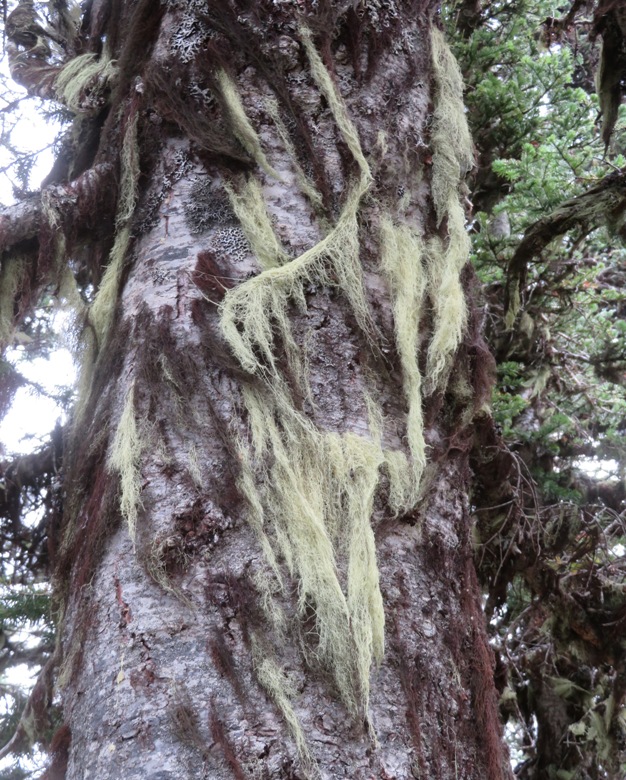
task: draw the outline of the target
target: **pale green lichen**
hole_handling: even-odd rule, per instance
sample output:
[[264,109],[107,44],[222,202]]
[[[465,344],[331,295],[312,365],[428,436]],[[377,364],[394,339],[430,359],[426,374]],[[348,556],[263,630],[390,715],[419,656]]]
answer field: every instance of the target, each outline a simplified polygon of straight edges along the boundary
[[184,570],[189,564],[189,559],[182,546],[181,537],[173,535],[168,537],[153,540],[151,547],[145,560],[146,571],[156,584],[166,592],[171,594],[187,607],[193,611],[193,604],[175,583],[170,573],[170,568],[174,566]]
[[118,297],[120,283],[127,251],[131,237],[131,222],[136,203],[139,174],[139,153],[137,133],[138,114],[136,112],[129,120],[124,136],[120,158],[121,172],[120,192],[116,218],[116,233],[108,264],[89,312],[89,320],[96,336],[98,348],[102,346],[107,336]]
[[120,483],[120,511],[126,522],[131,539],[135,542],[138,513],[141,503],[141,482],[140,461],[143,448],[140,430],[135,416],[134,387],[134,382],[127,394],[122,412],[112,442],[108,458],[109,468],[119,473]]
[[268,98],[265,103],[268,112],[285,147],[294,170],[297,182],[302,192],[308,199],[316,211],[320,214],[323,212],[323,203],[321,195],[316,188],[314,184],[298,163],[297,154],[290,137],[287,128],[281,118],[277,102],[274,98]]
[[264,651],[259,642],[253,636],[252,643],[252,655],[256,677],[261,685],[279,709],[291,733],[308,778],[317,777],[317,772],[298,718],[293,708],[291,701],[295,694],[293,686],[280,668],[270,655]]
[[236,85],[223,69],[217,72],[216,78],[230,121],[234,135],[248,153],[263,170],[272,177],[279,179],[279,175],[271,166],[262,148],[259,137],[247,116],[237,89]]
[[266,207],[261,185],[255,178],[248,178],[237,192],[233,186],[225,183],[224,187],[229,197],[232,208],[239,220],[246,237],[252,249],[255,253],[263,270],[283,265],[289,258],[279,241],[274,231],[271,220]]
[[403,371],[403,387],[408,406],[407,425],[407,439],[413,463],[412,479],[417,488],[426,462],[421,398],[422,380],[418,364],[419,327],[427,284],[427,276],[423,265],[424,247],[421,238],[408,225],[394,225],[389,215],[383,215],[381,222],[381,239],[382,267],[389,284],[392,293],[396,343]]
[[357,131],[349,116],[345,105],[337,91],[330,75],[313,43],[310,31],[304,27],[300,27],[299,31],[309,62],[313,79],[326,99],[344,140],[360,169],[362,179],[368,187],[372,182],[372,177],[369,166],[364,156]]
[[442,32],[434,26],[431,31],[431,48],[435,87],[432,129],[432,195],[436,211],[438,225],[446,217],[453,203],[458,202],[458,184],[473,165],[473,146],[466,118],[463,100],[463,80],[458,64],[448,45]]
[[447,219],[447,239],[431,238],[427,247],[429,290],[434,310],[434,330],[427,357],[428,393],[443,386],[452,356],[461,342],[467,319],[467,308],[459,274],[469,258],[470,243],[464,224],[464,214],[460,203],[459,184],[473,163],[473,148],[463,104],[463,83],[459,67],[442,33],[434,26],[431,31],[431,46],[435,88],[432,133],[433,160],[432,177],[432,195],[439,226]]
[[348,148],[353,152],[361,173],[350,187],[337,223],[321,241],[299,257],[279,267],[271,268],[227,293],[221,308],[221,328],[235,356],[247,371],[266,380],[263,389],[248,387],[243,394],[251,432],[251,445],[240,444],[242,468],[240,487],[249,504],[249,519],[258,534],[272,569],[280,582],[276,553],[300,583],[299,613],[313,607],[316,615],[318,657],[331,669],[341,697],[354,714],[367,706],[371,663],[382,658],[384,643],[384,613],[379,586],[374,541],[370,520],[381,467],[386,460],[379,438],[319,431],[309,420],[295,410],[275,355],[276,333],[295,373],[304,371],[286,310],[291,302],[305,309],[302,287],[308,281],[338,286],[348,300],[361,328],[370,335],[374,331],[363,289],[357,216],[362,199],[373,181],[355,129],[306,31],[303,40],[316,82],[325,95]]
[[303,286],[308,280],[328,285],[337,284],[348,299],[355,316],[363,331],[371,335],[373,328],[367,303],[365,299],[360,263],[357,214],[360,202],[369,185],[369,181],[362,177],[349,193],[341,214],[335,226],[327,236],[299,257],[280,267],[267,270],[227,293],[221,307],[222,330],[235,356],[246,370],[257,375],[277,374],[274,346],[275,336],[277,332],[292,359],[298,351],[294,343],[287,311],[288,306],[292,301],[304,308]]
[[[381,466],[386,459],[380,441],[353,434],[339,434],[320,431],[294,409],[285,393],[275,391],[263,393],[246,389],[244,397],[254,442],[250,453],[240,446],[244,473],[239,485],[249,503],[250,519],[269,554],[269,559],[279,578],[274,547],[291,573],[300,582],[299,611],[302,616],[309,607],[315,611],[317,630],[316,654],[333,672],[338,690],[347,706],[355,713],[366,704],[369,692],[369,675],[372,662],[381,662],[384,648],[384,613],[379,587],[373,531],[370,522]],[[342,569],[346,577],[346,592],[340,583]],[[272,460],[268,463],[265,452],[272,452]]]
[[[237,442],[241,467],[239,487],[248,504],[248,519],[259,538],[269,566],[262,598],[276,625],[282,624],[269,581],[281,590],[281,564],[299,581],[298,612],[302,617],[312,609],[316,619],[314,652],[332,672],[337,689],[352,714],[363,714],[368,705],[370,667],[383,658],[385,622],[371,518],[375,497],[386,476],[389,506],[396,512],[408,512],[416,506],[426,463],[421,400],[427,383],[441,384],[465,328],[466,310],[459,274],[469,254],[458,190],[463,167],[469,165],[465,121],[459,91],[458,70],[439,32],[434,34],[433,55],[435,62],[435,154],[433,192],[443,236],[424,241],[416,229],[385,214],[381,215],[382,268],[392,297],[396,346],[400,358],[407,409],[407,452],[383,446],[383,416],[379,405],[363,390],[369,425],[366,434],[323,431],[296,408],[277,353],[278,344],[287,357],[291,374],[306,383],[307,366],[293,334],[289,314],[292,307],[307,312],[303,288],[308,282],[336,287],[346,299],[359,327],[373,341],[377,336],[364,291],[358,217],[373,180],[355,128],[307,29],[299,30],[314,81],[326,99],[342,137],[358,166],[358,177],[347,186],[343,205],[335,223],[317,244],[293,260],[278,258],[260,188],[252,179],[243,190],[230,192],[231,202],[265,270],[227,293],[220,308],[222,332],[240,366],[257,379],[243,389],[250,439]],[[279,669],[258,651],[257,675],[279,706],[297,741],[304,739]],[[429,298],[434,310],[433,333],[427,354],[427,375],[423,380],[418,363],[420,319]],[[461,105],[461,113],[444,126],[444,119]],[[452,154],[443,149],[444,144],[457,144]],[[262,240],[268,255],[264,258],[258,248]]]
[[428,349],[426,374],[428,378],[429,392],[443,385],[453,356],[461,342],[467,321],[467,306],[461,282],[461,271],[469,259],[470,242],[466,230],[463,210],[457,198],[450,200],[447,216],[448,224],[448,235],[446,240],[434,237],[428,241],[426,251],[430,293],[434,311],[434,325],[432,338]]
[[115,62],[107,55],[106,48],[100,58],[91,52],[76,57],[69,61],[61,70],[55,81],[55,89],[59,100],[76,113],[98,107],[98,101],[92,98],[91,103],[88,99],[88,93],[101,93],[111,85],[117,75],[117,68]]

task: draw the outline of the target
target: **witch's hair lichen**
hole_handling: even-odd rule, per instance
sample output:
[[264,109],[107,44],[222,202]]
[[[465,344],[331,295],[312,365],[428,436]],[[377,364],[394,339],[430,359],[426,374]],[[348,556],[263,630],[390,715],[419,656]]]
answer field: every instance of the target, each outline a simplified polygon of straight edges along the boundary
[[60,71],[55,83],[55,89],[59,100],[76,113],[97,109],[101,107],[102,97],[106,90],[110,88],[117,75],[117,68],[115,62],[106,54],[106,47],[100,59],[94,53],[87,53],[76,57],[69,61]]
[[452,356],[460,344],[467,319],[467,309],[459,274],[469,258],[470,243],[465,228],[464,212],[459,199],[459,184],[473,165],[473,147],[465,115],[462,78],[459,67],[442,33],[434,26],[431,31],[431,47],[435,88],[432,133],[432,195],[438,226],[447,223],[447,238],[433,237],[429,242],[426,250],[430,292],[434,310],[434,330],[427,357],[427,392],[431,392],[443,385]]
[[[220,307],[222,332],[239,364],[255,379],[242,389],[250,436],[238,442],[241,469],[238,488],[248,503],[248,519],[257,534],[279,588],[282,581],[279,560],[299,582],[299,615],[313,611],[317,620],[313,652],[332,671],[337,691],[352,714],[363,713],[367,707],[371,664],[381,662],[384,650],[384,614],[371,520],[375,498],[385,474],[389,506],[396,512],[410,512],[417,503],[426,460],[422,413],[423,385],[441,383],[465,327],[465,304],[459,274],[469,255],[458,192],[460,179],[471,160],[471,149],[462,104],[462,90],[457,66],[439,31],[433,34],[435,92],[433,196],[441,234],[425,241],[416,228],[395,222],[387,212],[380,217],[381,266],[392,297],[397,351],[400,359],[407,410],[407,452],[383,447],[383,414],[377,403],[363,391],[370,426],[366,435],[323,431],[295,407],[278,350],[287,357],[291,377],[306,383],[307,368],[291,329],[289,306],[306,311],[303,287],[308,282],[335,287],[344,295],[362,332],[372,341],[378,336],[364,291],[358,215],[374,181],[357,132],[307,29],[300,28],[300,36],[315,84],[324,96],[343,139],[359,169],[355,180],[348,184],[339,216],[319,243],[291,261],[280,252],[264,203],[262,187],[252,178],[240,190],[228,187],[231,202],[264,271],[226,293]],[[257,674],[284,714],[302,753],[301,730],[278,669],[259,655]],[[434,328],[427,354],[427,377],[422,378],[418,362],[420,320],[428,297],[434,309]],[[278,108],[270,106],[268,112],[278,126]],[[285,148],[294,156],[283,126]],[[317,193],[303,190],[314,204]],[[272,601],[268,585],[266,603]]]
[[252,655],[256,677],[263,688],[276,705],[288,726],[297,748],[300,759],[308,770],[306,775],[311,778],[311,772],[314,772],[315,763],[310,754],[307,743],[298,718],[293,708],[291,701],[295,694],[293,687],[273,658],[262,648],[260,642],[253,637],[252,642]]
[[237,139],[252,158],[267,174],[277,179],[281,178],[269,163],[261,145],[259,137],[246,114],[235,83],[224,70],[219,70],[216,76],[217,83],[234,133]]
[[124,263],[131,237],[131,222],[136,204],[139,176],[138,113],[134,112],[129,118],[124,135],[120,157],[121,178],[119,199],[116,217],[116,233],[108,264],[102,278],[100,285],[89,312],[89,320],[98,342],[98,348],[102,346],[109,329],[117,301]]
[[140,428],[137,422],[135,413],[134,382],[128,391],[121,416],[114,435],[108,458],[109,468],[117,472],[120,479],[120,511],[126,522],[131,539],[135,542],[138,513],[141,503],[141,482],[140,461],[143,447]]
[[428,349],[426,372],[429,392],[444,385],[453,356],[461,342],[467,321],[467,308],[461,280],[461,271],[468,261],[470,244],[465,225],[463,210],[458,200],[450,201],[448,215],[448,235],[446,241],[434,236],[428,241],[426,250],[429,285],[434,311],[434,326],[432,338]]
[[[404,391],[408,406],[407,425],[407,439],[413,464],[412,478],[417,491],[426,461],[421,398],[422,380],[418,364],[419,325],[427,286],[427,276],[423,265],[424,247],[421,238],[407,225],[396,226],[388,215],[383,215],[381,222],[382,269],[387,279],[392,293],[396,343],[402,368]],[[392,479],[392,484],[398,485],[398,481]]]
[[288,130],[281,117],[277,102],[274,97],[266,98],[265,106],[271,118],[284,145],[290,159],[295,172],[296,179],[302,192],[307,198],[316,211],[321,215],[323,212],[324,206],[322,197],[312,181],[302,168],[298,162],[296,150],[290,137]]
[[281,245],[274,231],[271,220],[266,207],[262,189],[260,184],[255,178],[248,178],[238,191],[231,184],[224,184],[227,193],[233,210],[241,223],[242,228],[251,247],[258,259],[262,269],[267,269],[282,265],[289,259],[287,254]]
[[[303,615],[308,607],[313,606],[317,620],[316,654],[333,672],[337,687],[345,703],[356,713],[368,699],[370,663],[382,660],[384,641],[384,615],[378,581],[374,540],[370,520],[381,465],[385,457],[380,444],[357,435],[320,432],[303,416],[294,410],[285,396],[253,393],[248,389],[245,400],[253,434],[254,449],[247,459],[256,466],[256,477],[264,486],[262,498],[254,484],[246,486],[246,496],[255,508],[255,526],[267,547],[274,544],[290,571],[300,582],[299,613]],[[338,572],[339,563],[347,569],[346,594],[342,589]],[[273,454],[271,465],[266,465],[263,455],[267,450]]]
[[441,31],[434,26],[431,31],[431,45],[433,69],[435,84],[434,107],[432,126],[432,195],[439,225],[448,214],[452,202],[458,202],[458,192],[459,182],[473,166],[473,146],[465,114],[463,99],[463,81],[459,66]]

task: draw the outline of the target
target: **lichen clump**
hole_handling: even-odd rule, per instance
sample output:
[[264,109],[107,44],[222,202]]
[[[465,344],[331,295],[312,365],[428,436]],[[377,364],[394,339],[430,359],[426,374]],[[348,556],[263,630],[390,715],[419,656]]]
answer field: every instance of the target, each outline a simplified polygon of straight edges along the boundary
[[[290,307],[306,313],[304,289],[308,282],[337,287],[348,303],[360,329],[372,340],[377,337],[364,289],[358,219],[366,196],[372,201],[373,177],[356,129],[341,98],[306,29],[299,30],[314,81],[326,100],[343,140],[357,164],[358,174],[347,190],[341,212],[322,240],[301,255],[289,260],[274,235],[259,183],[252,178],[240,189],[229,188],[230,200],[263,271],[227,293],[220,307],[222,332],[239,364],[256,380],[243,389],[250,436],[239,442],[242,464],[240,488],[248,502],[250,522],[257,532],[272,569],[280,582],[280,559],[299,583],[299,612],[314,609],[317,627],[317,656],[332,670],[339,693],[351,712],[363,712],[368,703],[370,666],[381,661],[384,650],[384,613],[371,520],[375,498],[384,482],[388,487],[388,501],[394,512],[408,512],[415,506],[426,461],[422,413],[422,395],[443,386],[454,353],[462,337],[467,312],[459,274],[469,255],[458,183],[471,163],[471,150],[462,103],[462,87],[457,65],[439,31],[432,32],[435,103],[433,130],[433,197],[439,229],[437,235],[425,240],[414,227],[396,223],[390,213],[380,213],[381,268],[391,291],[397,348],[400,358],[407,409],[408,453],[383,447],[381,411],[369,397],[364,398],[370,416],[369,435],[323,431],[294,406],[289,383],[295,378],[307,392],[307,368],[291,328]],[[435,321],[427,355],[427,375],[423,380],[418,363],[420,315],[431,305]],[[260,151],[248,141],[248,150],[267,173],[275,173]],[[281,371],[277,343],[289,362],[290,380]],[[243,111],[229,82],[229,101]],[[277,699],[274,674],[271,695]]]

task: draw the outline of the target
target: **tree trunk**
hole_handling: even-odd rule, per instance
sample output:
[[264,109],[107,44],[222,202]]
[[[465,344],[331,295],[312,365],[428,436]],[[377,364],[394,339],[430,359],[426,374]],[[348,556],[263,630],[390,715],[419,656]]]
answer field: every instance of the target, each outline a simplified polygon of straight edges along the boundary
[[[458,71],[436,22],[437,4],[426,2],[167,2],[95,1],[89,5],[76,51],[96,55],[64,65],[55,83],[56,97],[75,111],[78,142],[59,184],[47,190],[38,254],[50,253],[50,267],[66,256],[79,290],[98,289],[83,312],[81,389],[65,457],[64,514],[54,553],[61,622],[55,684],[64,712],[48,776],[86,779],[263,778],[464,778],[497,780],[511,776],[502,744],[492,666],[472,559],[468,491],[472,421],[484,403],[491,363],[478,334],[463,212],[462,178],[472,163]],[[65,182],[107,165],[116,171],[114,187],[95,182],[64,206]],[[82,305],[67,273],[61,293]]]

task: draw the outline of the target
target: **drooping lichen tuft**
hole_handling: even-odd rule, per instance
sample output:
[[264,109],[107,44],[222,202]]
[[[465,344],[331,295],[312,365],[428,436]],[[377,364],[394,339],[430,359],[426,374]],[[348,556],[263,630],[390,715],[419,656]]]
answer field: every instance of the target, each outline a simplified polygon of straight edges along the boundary
[[323,211],[323,202],[322,197],[311,180],[298,163],[296,150],[292,142],[287,128],[281,118],[277,102],[274,98],[268,98],[265,102],[266,108],[271,118],[284,145],[295,171],[296,179],[302,192],[308,199],[317,212],[321,214]]
[[432,178],[432,194],[438,226],[446,221],[447,240],[434,236],[427,245],[429,288],[434,310],[434,333],[428,350],[427,371],[427,392],[432,392],[444,383],[451,358],[460,344],[467,319],[465,298],[460,281],[460,273],[469,258],[470,243],[464,226],[464,214],[460,202],[459,187],[463,178],[473,165],[473,148],[464,110],[462,77],[457,63],[441,32],[434,26],[431,31],[431,46],[435,87],[432,138],[433,155]]
[[[256,481],[264,487],[260,490],[253,481],[247,485],[246,496],[256,510],[255,528],[264,538],[266,547],[275,545],[290,571],[300,582],[299,609],[302,616],[309,607],[314,609],[317,621],[317,655],[333,672],[337,687],[345,703],[355,713],[368,701],[370,664],[382,659],[384,644],[384,613],[379,589],[374,540],[370,520],[384,454],[380,443],[354,434],[339,434],[320,431],[292,408],[286,396],[268,393],[260,394],[247,390],[245,398],[255,448],[244,459],[255,467]],[[346,593],[340,583],[340,570],[346,571]],[[274,458],[269,465],[263,454],[269,450]]]
[[258,136],[246,114],[235,84],[223,69],[217,73],[216,78],[230,121],[234,134],[243,147],[263,170],[272,177],[279,179],[279,176],[269,163],[263,150]]
[[118,472],[120,479],[120,511],[127,524],[130,537],[135,542],[138,513],[141,501],[141,485],[140,462],[142,451],[142,445],[140,432],[135,415],[134,392],[134,382],[126,397],[123,410],[114,436],[108,458],[109,468]]
[[117,68],[115,62],[107,55],[105,46],[105,50],[99,59],[94,53],[87,53],[76,57],[69,61],[61,70],[56,79],[55,88],[59,100],[76,113],[95,110],[101,107],[103,96],[110,88],[117,75]]
[[447,215],[453,202],[458,202],[458,184],[473,165],[473,147],[465,113],[463,98],[463,80],[458,64],[448,45],[442,32],[434,26],[431,31],[431,42],[432,58],[435,86],[432,132],[432,195],[439,225]]
[[232,185],[224,184],[233,209],[240,222],[247,239],[256,255],[262,268],[267,269],[282,265],[289,259],[287,254],[281,245],[274,231],[265,203],[260,183],[255,178],[248,178],[238,192]]
[[136,203],[139,174],[139,152],[137,132],[138,124],[138,114],[135,110],[129,118],[124,136],[120,158],[121,176],[119,200],[116,217],[116,233],[108,264],[89,312],[89,319],[96,337],[98,348],[102,346],[108,332],[117,301],[120,283],[125,259],[131,236],[131,222]]
[[296,745],[300,759],[303,763],[309,777],[316,774],[314,769],[315,765],[309,751],[307,743],[298,718],[293,708],[291,701],[295,694],[293,687],[280,668],[269,654],[263,650],[260,643],[253,638],[252,645],[252,653],[255,671],[258,681],[277,706],[289,728]]
[[[365,197],[370,193],[374,180],[349,113],[306,29],[299,30],[314,82],[325,98],[345,144],[358,166],[358,175],[347,186],[339,215],[320,241],[294,260],[281,254],[263,199],[263,188],[253,179],[240,189],[228,188],[232,204],[264,270],[225,294],[220,309],[222,332],[239,364],[256,380],[243,388],[249,435],[237,443],[241,466],[239,489],[248,504],[248,518],[258,537],[280,589],[282,563],[299,584],[299,615],[315,614],[315,654],[331,671],[340,696],[352,714],[363,714],[368,705],[370,666],[383,658],[385,621],[371,521],[375,498],[383,482],[388,486],[388,503],[393,512],[410,512],[417,503],[426,460],[421,399],[429,387],[442,384],[465,327],[465,301],[459,278],[469,253],[458,189],[461,176],[471,162],[471,149],[461,101],[460,75],[451,54],[437,31],[433,42],[436,90],[433,187],[440,234],[425,241],[415,227],[395,221],[387,212],[380,217],[382,266],[392,298],[396,344],[401,366],[407,408],[406,431],[407,451],[387,448],[383,442],[383,412],[363,386],[363,397],[370,425],[364,433],[325,431],[295,407],[289,383],[295,376],[305,386],[307,369],[291,327],[291,309],[306,315],[305,287],[309,282],[335,288],[344,296],[360,329],[372,342],[379,338],[370,313],[363,282],[359,221]],[[277,703],[298,742],[301,731],[290,698],[281,687],[282,676],[274,664],[265,686]],[[427,354],[427,377],[422,377],[419,366],[419,327],[427,296],[434,308],[433,331]],[[276,613],[269,586],[264,591],[268,615]],[[281,131],[279,114],[275,106],[267,111]],[[284,374],[283,354],[289,363],[289,381]],[[283,126],[285,148],[294,156]],[[316,203],[315,190],[307,196]]]
[[[396,226],[387,214],[381,220],[382,267],[392,292],[396,342],[403,373],[403,386],[408,405],[407,426],[407,438],[412,459],[413,473],[413,483],[417,492],[426,461],[421,400],[422,379],[418,365],[419,325],[427,283],[427,276],[423,266],[424,246],[419,236],[406,225]],[[397,485],[400,475],[391,483]]]
[[450,200],[447,215],[448,235],[445,241],[438,237],[434,237],[428,241],[426,251],[430,293],[434,310],[434,329],[427,356],[428,393],[441,386],[446,378],[446,371],[456,350],[461,342],[467,319],[467,307],[460,277],[461,271],[469,259],[470,242],[465,227],[464,213],[457,197]]

